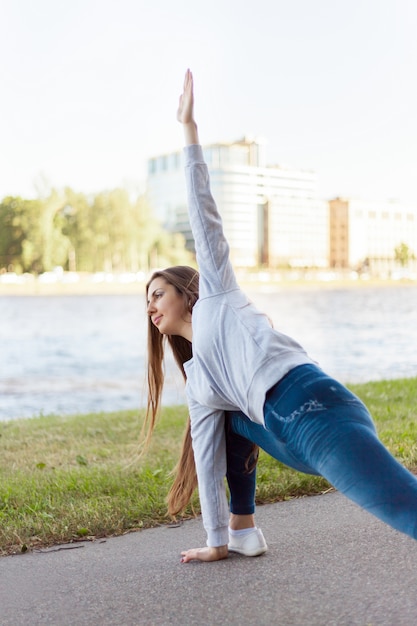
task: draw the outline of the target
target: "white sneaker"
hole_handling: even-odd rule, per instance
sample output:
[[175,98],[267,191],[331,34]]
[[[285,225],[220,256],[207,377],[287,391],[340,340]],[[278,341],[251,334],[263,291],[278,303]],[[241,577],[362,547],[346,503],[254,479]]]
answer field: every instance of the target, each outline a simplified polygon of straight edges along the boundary
[[229,540],[228,549],[230,552],[234,552],[248,556],[257,556],[267,552],[267,545],[262,531],[258,528],[254,528],[253,531],[243,536],[233,536],[229,535]]

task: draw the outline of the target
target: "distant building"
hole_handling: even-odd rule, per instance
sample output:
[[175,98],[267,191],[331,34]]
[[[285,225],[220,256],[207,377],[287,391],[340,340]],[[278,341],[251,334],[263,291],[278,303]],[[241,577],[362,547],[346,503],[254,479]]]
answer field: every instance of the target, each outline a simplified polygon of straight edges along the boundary
[[[223,220],[224,230],[230,245],[232,262],[239,267],[327,267],[329,251],[328,204],[317,197],[316,178],[314,172],[266,166],[264,142],[245,137],[241,141],[208,145],[203,148],[210,175],[212,192]],[[189,225],[183,168],[182,151],[171,154],[161,155],[148,160],[148,199],[157,216],[167,229],[183,233],[189,249],[195,249]]]
[[402,264],[415,266],[415,260],[417,256],[417,206],[412,207],[396,202],[368,202],[352,199],[337,198],[329,201],[330,235],[330,267],[337,268],[348,268],[366,271],[370,270],[378,274],[389,272],[401,265],[401,250],[403,253]]

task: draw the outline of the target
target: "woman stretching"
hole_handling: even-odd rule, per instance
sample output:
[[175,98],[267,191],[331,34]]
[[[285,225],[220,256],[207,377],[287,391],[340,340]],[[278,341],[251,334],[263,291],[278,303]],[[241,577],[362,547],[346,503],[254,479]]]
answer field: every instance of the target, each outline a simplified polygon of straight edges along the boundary
[[[185,139],[186,177],[190,221],[195,243],[199,274],[191,268],[173,268],[153,274],[147,286],[149,325],[149,383],[148,438],[152,434],[162,386],[163,337],[176,346],[174,355],[186,379],[186,390],[190,419],[176,478],[168,499],[170,513],[177,513],[187,504],[196,485],[194,459],[203,521],[207,536],[207,546],[182,551],[182,562],[193,560],[211,561],[227,558],[228,551],[240,546],[240,536],[233,533],[233,522],[256,542],[253,517],[254,473],[250,473],[252,441],[278,460],[299,471],[322,476],[347,497],[397,530],[417,539],[417,479],[393,457],[378,439],[372,419],[363,403],[341,384],[324,373],[297,342],[272,328],[267,317],[258,311],[239,288],[229,258],[229,248],[223,232],[221,219],[210,191],[207,167],[204,162],[193,111],[193,77],[188,69],[176,118],[183,126]],[[229,531],[229,511],[224,480],[227,472],[231,494]]]

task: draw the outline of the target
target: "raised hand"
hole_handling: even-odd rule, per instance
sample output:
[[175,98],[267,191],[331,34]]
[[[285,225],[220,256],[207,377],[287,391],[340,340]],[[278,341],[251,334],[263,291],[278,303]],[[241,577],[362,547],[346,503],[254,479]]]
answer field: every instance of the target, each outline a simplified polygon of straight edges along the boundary
[[197,126],[194,117],[194,106],[193,79],[192,72],[187,68],[184,81],[183,92],[180,97],[177,113],[177,120],[183,124],[186,145],[199,144]]
[[193,86],[193,79],[192,72],[188,69],[187,69],[184,80],[183,92],[180,97],[179,101],[179,105],[177,113],[177,119],[180,123],[187,124],[194,121],[193,112],[194,101]]

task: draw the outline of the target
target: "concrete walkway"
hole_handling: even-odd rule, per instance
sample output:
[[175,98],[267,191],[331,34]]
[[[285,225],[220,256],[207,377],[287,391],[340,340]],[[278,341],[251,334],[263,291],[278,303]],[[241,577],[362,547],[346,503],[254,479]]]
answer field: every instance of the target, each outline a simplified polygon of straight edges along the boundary
[[205,626],[223,625],[328,626],[415,626],[417,622],[417,542],[392,530],[356,507],[338,493],[258,507],[257,524],[263,529],[270,551],[254,559],[232,554],[227,560],[214,563],[180,563],[180,549],[204,545],[205,535],[200,520],[192,520],[177,528],[161,527],[92,543],[76,544],[43,552],[0,558],[0,626],[103,626],[164,625]]

